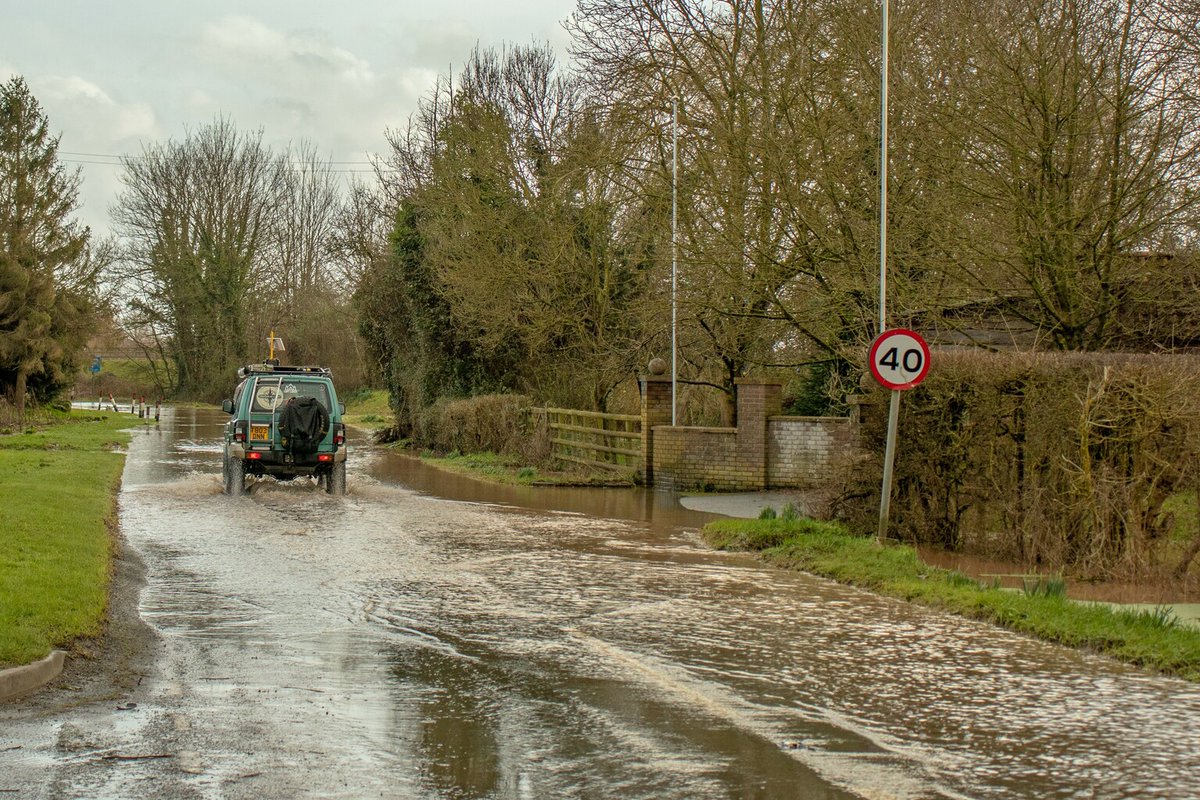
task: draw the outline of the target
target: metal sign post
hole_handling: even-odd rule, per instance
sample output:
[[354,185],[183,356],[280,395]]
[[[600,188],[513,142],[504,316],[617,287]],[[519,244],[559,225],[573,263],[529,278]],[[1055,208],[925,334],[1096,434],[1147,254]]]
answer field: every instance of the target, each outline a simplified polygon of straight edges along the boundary
[[893,329],[884,332],[874,341],[870,349],[868,360],[871,373],[880,384],[891,390],[888,425],[884,459],[879,522],[876,540],[881,544],[886,538],[890,508],[890,499],[897,434],[900,399],[901,392],[915,387],[923,381],[929,371],[930,357],[928,346],[922,337],[914,331],[903,329]]
[[881,544],[887,537],[887,531],[890,512],[890,498],[893,475],[894,456],[896,443],[900,400],[900,391],[894,389],[891,393],[881,489],[880,512],[877,533],[877,542]]

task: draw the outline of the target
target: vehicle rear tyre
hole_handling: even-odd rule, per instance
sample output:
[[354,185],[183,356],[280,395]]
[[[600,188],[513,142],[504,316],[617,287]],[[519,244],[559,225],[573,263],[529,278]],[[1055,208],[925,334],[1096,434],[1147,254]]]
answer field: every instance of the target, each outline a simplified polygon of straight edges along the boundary
[[346,492],[346,466],[344,461],[333,465],[331,471],[326,479],[326,491],[333,495],[344,495]]
[[225,482],[225,492],[231,496],[242,496],[245,492],[245,467],[244,463],[241,459],[233,458],[227,458],[225,462],[225,468],[224,472]]

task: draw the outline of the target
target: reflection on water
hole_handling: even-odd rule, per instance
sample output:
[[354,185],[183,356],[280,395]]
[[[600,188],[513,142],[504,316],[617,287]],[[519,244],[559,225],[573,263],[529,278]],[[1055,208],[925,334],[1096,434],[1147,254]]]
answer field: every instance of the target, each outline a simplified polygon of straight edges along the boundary
[[398,484],[426,494],[448,499],[504,505],[518,508],[548,510],[562,513],[571,512],[597,518],[652,521],[659,525],[700,526],[716,516],[689,510],[680,505],[677,496],[669,492],[650,489],[540,486],[520,486],[494,483],[431,468],[419,459],[399,452],[387,452],[372,460],[368,474],[382,482]]

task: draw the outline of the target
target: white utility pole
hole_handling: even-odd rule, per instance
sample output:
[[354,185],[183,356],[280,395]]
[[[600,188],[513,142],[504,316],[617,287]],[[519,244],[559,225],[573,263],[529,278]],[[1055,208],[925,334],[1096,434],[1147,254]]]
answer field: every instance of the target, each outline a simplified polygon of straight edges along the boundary
[[676,397],[677,371],[677,226],[678,164],[678,98],[674,98],[672,115],[673,125],[672,150],[672,259],[671,282],[671,373],[672,377],[671,390],[672,409],[671,426],[677,426],[677,401]]
[[879,326],[877,335],[887,330],[887,244],[888,176],[888,54],[889,23],[888,14],[889,0],[882,0],[881,76],[880,169],[879,275],[880,296],[879,305]]
[[[888,51],[889,29],[889,0],[881,0],[882,11],[881,30],[881,94],[880,151],[880,213],[879,236],[880,280],[879,320],[878,336],[887,330],[887,236],[888,224],[887,214],[888,186],[888,94],[889,62]],[[900,400],[900,390],[893,389],[891,393],[882,480],[879,522],[876,539],[881,543],[886,539],[890,509],[890,497],[892,485]]]

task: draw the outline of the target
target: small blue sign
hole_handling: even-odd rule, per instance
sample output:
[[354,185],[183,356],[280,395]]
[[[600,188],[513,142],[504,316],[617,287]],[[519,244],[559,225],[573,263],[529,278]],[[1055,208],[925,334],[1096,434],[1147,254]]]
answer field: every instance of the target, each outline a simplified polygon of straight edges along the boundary
[[90,368],[91,373],[98,374],[101,370],[101,356],[95,356],[92,364]]

